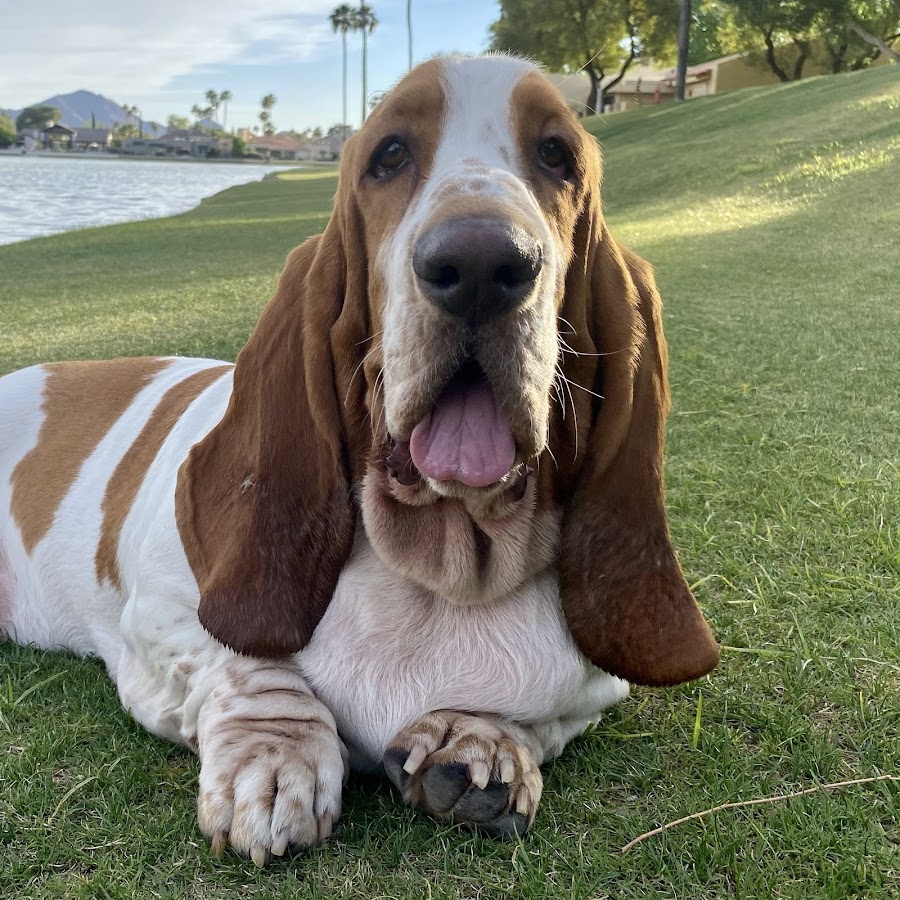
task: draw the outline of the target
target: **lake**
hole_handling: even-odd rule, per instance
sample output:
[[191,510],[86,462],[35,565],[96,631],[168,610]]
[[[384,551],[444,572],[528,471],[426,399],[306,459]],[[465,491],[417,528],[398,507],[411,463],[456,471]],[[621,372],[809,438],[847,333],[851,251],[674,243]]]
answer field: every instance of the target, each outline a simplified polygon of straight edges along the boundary
[[202,199],[234,185],[260,180],[270,171],[284,171],[284,167],[270,165],[138,160],[83,156],[75,158],[56,158],[0,154],[0,245],[79,228],[167,216],[192,209]]

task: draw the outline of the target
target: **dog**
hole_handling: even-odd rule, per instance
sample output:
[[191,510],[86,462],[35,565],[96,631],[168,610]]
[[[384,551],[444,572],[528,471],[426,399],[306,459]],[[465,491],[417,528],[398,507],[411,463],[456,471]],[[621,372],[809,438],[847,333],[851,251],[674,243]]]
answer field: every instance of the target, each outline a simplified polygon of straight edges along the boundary
[[325,230],[291,252],[276,291],[234,364],[199,359],[151,358],[46,364],[0,378],[0,632],[14,641],[101,657],[125,707],[148,731],[200,754],[198,823],[217,854],[229,845],[257,863],[329,837],[339,814],[347,770],[385,772],[409,804],[499,837],[523,834],[533,822],[543,788],[539,767],[628,692],[628,682],[666,686],[702,676],[717,664],[718,648],[683,578],[667,529],[661,480],[664,425],[669,403],[660,302],[650,267],[612,239],[601,213],[601,153],[551,83],[531,62],[500,55],[427,61],[403,78],[344,147],[333,214]]

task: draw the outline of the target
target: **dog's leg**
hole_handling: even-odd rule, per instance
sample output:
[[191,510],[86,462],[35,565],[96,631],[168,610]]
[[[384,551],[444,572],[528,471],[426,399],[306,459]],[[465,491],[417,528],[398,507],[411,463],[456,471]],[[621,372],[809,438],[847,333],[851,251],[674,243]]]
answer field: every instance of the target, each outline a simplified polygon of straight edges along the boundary
[[281,856],[291,846],[309,846],[327,838],[340,814],[343,784],[347,770],[346,751],[338,736],[333,716],[308,687],[293,659],[263,660],[237,655],[206,635],[195,616],[174,608],[169,596],[169,616],[162,617],[167,602],[130,604],[122,621],[126,647],[115,673],[122,703],[151,733],[187,745],[200,756],[198,815],[200,829],[212,844],[214,854],[220,854],[228,844],[261,867],[271,855]]
[[264,865],[270,855],[282,856],[289,846],[310,846],[328,838],[341,811],[341,794],[347,770],[346,751],[338,736],[334,718],[324,705],[313,696],[297,672],[288,666],[261,661],[248,672],[225,676],[224,683],[209,694],[198,715],[197,737],[201,766],[198,803],[198,820],[201,831],[211,840],[213,854],[219,853],[228,842],[239,853],[250,856],[258,866]]
[[443,710],[424,715],[391,739],[382,759],[383,767],[408,804],[417,805],[436,817],[479,827],[497,838],[524,834],[532,824],[542,792],[541,764],[559,755],[567,744],[599,718],[604,709],[628,696],[628,683],[591,667],[580,690],[572,697],[563,717],[529,726],[496,715],[467,713]]
[[438,818],[478,827],[495,837],[505,838],[524,834],[533,822],[542,792],[542,777],[538,767],[545,759],[545,750],[540,736],[534,728],[519,725],[495,716],[442,710],[425,715],[401,732],[391,741],[383,757],[383,768],[409,804],[418,806]]

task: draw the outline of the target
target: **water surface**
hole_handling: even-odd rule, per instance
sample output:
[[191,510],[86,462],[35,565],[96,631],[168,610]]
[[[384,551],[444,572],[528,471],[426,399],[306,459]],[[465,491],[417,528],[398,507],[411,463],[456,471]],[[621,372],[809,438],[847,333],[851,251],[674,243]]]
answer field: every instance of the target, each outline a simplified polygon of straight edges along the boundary
[[81,156],[74,158],[0,154],[0,244],[86,227],[167,216],[192,209],[202,199],[231,186],[262,179],[268,172],[284,168],[270,165],[175,161],[127,160],[98,156]]

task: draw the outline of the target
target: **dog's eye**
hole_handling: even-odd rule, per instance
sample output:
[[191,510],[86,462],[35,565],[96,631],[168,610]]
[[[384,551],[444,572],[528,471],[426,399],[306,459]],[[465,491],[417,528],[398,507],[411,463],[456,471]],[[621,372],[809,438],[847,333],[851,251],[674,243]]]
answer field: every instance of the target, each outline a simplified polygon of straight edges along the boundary
[[383,178],[400,170],[410,159],[409,149],[399,140],[391,139],[375,154],[371,168],[371,174],[376,178]]
[[560,138],[549,138],[541,143],[538,149],[538,154],[543,166],[559,178],[565,180],[569,178],[571,173],[568,148]]

